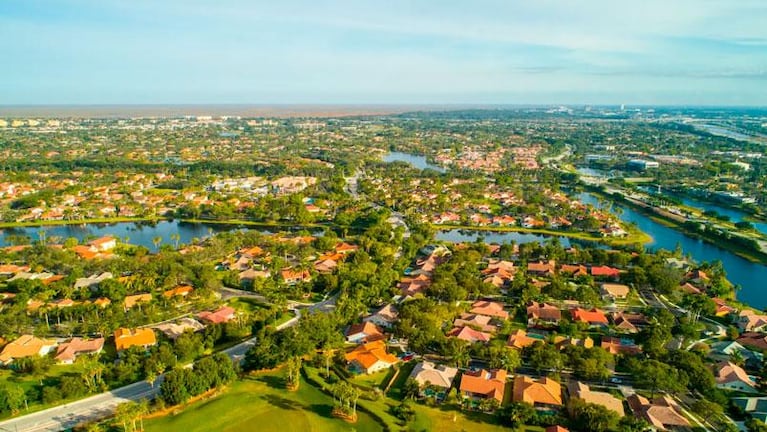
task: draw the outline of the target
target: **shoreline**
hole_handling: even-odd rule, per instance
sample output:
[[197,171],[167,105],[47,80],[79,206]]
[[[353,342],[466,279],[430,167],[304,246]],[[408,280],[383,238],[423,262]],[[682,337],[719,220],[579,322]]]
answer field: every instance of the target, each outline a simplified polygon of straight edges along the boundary
[[430,224],[433,229],[440,231],[458,230],[491,232],[508,233],[518,233],[533,234],[554,237],[565,237],[580,240],[598,243],[602,243],[614,246],[627,246],[639,244],[643,245],[652,241],[652,237],[648,234],[642,231],[631,233],[628,237],[622,238],[617,238],[594,236],[585,232],[560,231],[549,229],[542,229],[518,227],[475,226],[471,225]]

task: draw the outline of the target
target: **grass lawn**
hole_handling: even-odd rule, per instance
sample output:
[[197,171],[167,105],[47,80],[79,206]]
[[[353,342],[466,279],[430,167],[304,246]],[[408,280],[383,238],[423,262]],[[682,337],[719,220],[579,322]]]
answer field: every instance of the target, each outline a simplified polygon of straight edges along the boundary
[[[416,416],[415,420],[409,426],[410,430],[419,431],[426,430],[430,431],[451,432],[469,431],[476,432],[493,432],[510,431],[511,429],[505,426],[498,424],[496,419],[492,416],[487,414],[471,412],[462,412],[456,409],[446,409],[438,407],[430,407],[420,404],[415,404]],[[543,431],[544,429],[540,427],[530,426],[525,426],[517,430],[533,432]]]
[[[63,375],[70,374],[78,375],[83,372],[81,365],[77,363],[72,365],[53,365],[44,377],[34,377],[30,375],[18,374],[8,369],[0,369],[0,386],[6,385],[9,386],[19,386],[27,392],[34,388],[40,389],[41,379],[44,385],[54,385],[56,380]],[[63,400],[53,404],[29,403],[29,410],[21,410],[21,415],[48,408],[67,402]],[[10,417],[10,413],[3,413],[0,418],[5,418]]]
[[391,375],[389,369],[387,369],[371,374],[362,374],[355,376],[352,380],[352,382],[372,389],[375,388],[379,388],[383,389],[384,382]]
[[263,309],[267,308],[268,306],[264,304],[257,301],[256,299],[244,297],[236,297],[228,300],[228,305],[235,309],[246,312],[251,313]]
[[350,424],[331,416],[333,399],[303,380],[298,391],[290,392],[284,389],[281,372],[256,375],[234,383],[224,394],[208,400],[195,403],[186,408],[182,413],[145,421],[146,432],[177,430],[186,432],[203,431],[277,431],[281,432],[294,431],[381,431],[382,427],[369,416],[360,412],[358,423]]

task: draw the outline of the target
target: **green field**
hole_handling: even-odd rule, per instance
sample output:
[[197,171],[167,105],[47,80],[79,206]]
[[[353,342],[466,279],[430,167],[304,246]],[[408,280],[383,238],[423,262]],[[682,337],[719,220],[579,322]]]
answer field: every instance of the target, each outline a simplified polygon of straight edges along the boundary
[[382,427],[366,414],[360,412],[358,423],[350,424],[330,416],[333,405],[332,398],[303,381],[298,391],[290,392],[284,389],[280,372],[260,375],[235,382],[224,394],[215,398],[195,403],[186,408],[183,413],[145,421],[146,432],[176,430],[185,432],[204,431],[277,431],[281,432],[296,431],[381,431]]

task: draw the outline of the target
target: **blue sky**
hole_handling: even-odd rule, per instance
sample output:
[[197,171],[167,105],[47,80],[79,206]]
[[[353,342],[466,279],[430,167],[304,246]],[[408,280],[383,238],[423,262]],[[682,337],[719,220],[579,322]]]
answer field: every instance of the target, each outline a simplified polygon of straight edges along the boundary
[[0,73],[0,104],[330,103],[438,103],[522,104],[587,103],[767,105],[767,0],[561,0],[312,1],[148,0],[1,0],[0,5],[0,38],[4,43]]

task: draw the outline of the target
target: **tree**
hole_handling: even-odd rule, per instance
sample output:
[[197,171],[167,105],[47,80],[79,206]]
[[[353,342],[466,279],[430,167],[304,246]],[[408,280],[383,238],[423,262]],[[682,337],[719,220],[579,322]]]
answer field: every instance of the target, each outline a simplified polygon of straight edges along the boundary
[[572,416],[574,425],[580,430],[598,432],[602,432],[614,429],[617,426],[619,419],[618,415],[614,412],[601,405],[589,403],[577,398],[571,398],[568,404],[568,410]]
[[559,372],[563,367],[563,358],[558,348],[552,344],[537,342],[532,345],[525,348],[524,351],[529,361],[530,365],[540,373],[547,371],[552,371]]
[[188,388],[188,382],[190,377],[189,371],[185,369],[177,369],[167,373],[160,387],[160,397],[169,405],[178,405],[183,403],[190,398],[190,394]]
[[26,395],[22,387],[17,385],[5,386],[0,388],[0,405],[3,411],[9,411],[14,414],[18,413],[21,408],[26,404]]
[[650,427],[649,423],[643,419],[638,418],[632,415],[628,415],[621,418],[619,422],[617,430],[620,432],[646,432]]
[[681,371],[674,367],[653,359],[641,360],[634,358],[630,358],[627,363],[627,368],[633,376],[635,381],[635,385],[639,388],[647,389],[651,391],[651,398],[654,398],[656,391],[679,392],[684,390],[688,382],[688,378],[685,372]]
[[536,415],[536,410],[531,404],[523,402],[513,402],[499,411],[498,414],[504,422],[508,423],[512,428],[516,428],[526,423]]
[[300,380],[300,375],[302,360],[300,356],[294,356],[290,357],[286,363],[286,387],[290,390],[297,390],[299,386]]
[[749,432],[767,432],[767,424],[757,419],[753,418],[749,418],[749,419],[745,421],[745,425],[748,431]]
[[420,395],[420,386],[418,382],[412,378],[408,378],[404,384],[402,390],[402,394],[404,398],[415,399]]
[[521,359],[519,351],[508,347],[501,341],[493,341],[488,349],[488,353],[490,360],[490,367],[497,369],[504,369],[510,372],[512,372],[521,365]]
[[713,417],[717,416],[722,415],[724,410],[722,406],[718,404],[705,399],[699,399],[694,402],[691,407],[693,412],[697,414],[703,418],[707,422]]

